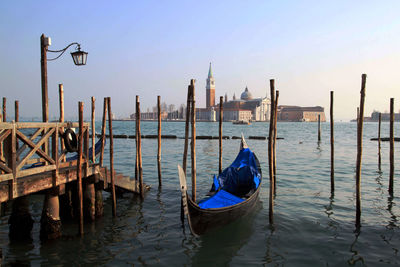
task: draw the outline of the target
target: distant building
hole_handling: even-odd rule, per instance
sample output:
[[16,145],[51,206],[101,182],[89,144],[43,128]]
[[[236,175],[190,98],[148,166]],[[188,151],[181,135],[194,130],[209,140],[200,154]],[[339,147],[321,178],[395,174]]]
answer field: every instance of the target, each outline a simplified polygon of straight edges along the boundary
[[[225,96],[225,100],[223,104],[223,120],[226,121],[242,120],[265,121],[269,121],[271,103],[270,105],[270,99],[266,97],[262,98],[253,98],[247,86],[242,93],[240,99],[237,100],[234,93],[233,100],[229,101],[226,93]],[[211,62],[210,65],[208,75],[206,82],[206,108],[196,108],[196,120],[216,121],[219,117],[219,103],[215,104],[215,81],[211,71]]]
[[[365,117],[364,120],[367,121],[372,121],[376,122],[379,121],[379,116],[380,112],[376,111],[373,111],[371,115],[371,117]],[[390,113],[381,113],[381,121],[390,121]],[[400,121],[400,113],[394,113],[394,120],[396,121]]]
[[318,121],[318,116],[320,116],[321,123],[326,121],[325,113],[324,112],[324,108],[320,106],[310,107],[291,106],[281,105],[282,106],[278,106],[278,120],[282,121],[305,122],[313,122]]

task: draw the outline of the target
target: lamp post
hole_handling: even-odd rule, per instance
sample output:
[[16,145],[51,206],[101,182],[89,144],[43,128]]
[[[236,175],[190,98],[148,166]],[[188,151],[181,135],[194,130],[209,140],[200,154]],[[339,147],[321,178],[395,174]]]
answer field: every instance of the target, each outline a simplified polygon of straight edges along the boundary
[[[87,56],[88,52],[81,51],[79,43],[74,42],[70,44],[63,49],[59,50],[49,50],[48,48],[51,44],[51,39],[43,34],[41,36],[41,47],[40,45],[41,53],[41,73],[42,95],[42,112],[43,122],[47,122],[49,117],[48,110],[48,92],[47,69],[47,61],[55,60],[62,56],[67,49],[72,46],[76,44],[76,51],[71,53],[74,63],[76,66],[86,65]],[[58,53],[60,54],[56,57],[51,59],[47,59],[47,52]]]
[[[62,56],[69,47],[76,45],[76,51],[71,53],[75,66],[86,65],[87,54],[89,53],[80,50],[80,44],[75,42],[68,45],[63,49],[59,50],[49,50],[48,48],[51,44],[51,39],[43,34],[41,36],[41,73],[42,95],[42,110],[43,122],[48,122],[49,117],[48,110],[48,92],[47,69],[47,61],[55,60]],[[53,239],[61,236],[61,223],[59,211],[59,205],[58,190],[54,188],[47,191],[44,202],[41,223],[41,229],[40,234],[42,239]],[[55,58],[47,59],[47,52],[58,53],[58,54]],[[48,153],[48,142],[45,142],[44,147],[45,153]]]

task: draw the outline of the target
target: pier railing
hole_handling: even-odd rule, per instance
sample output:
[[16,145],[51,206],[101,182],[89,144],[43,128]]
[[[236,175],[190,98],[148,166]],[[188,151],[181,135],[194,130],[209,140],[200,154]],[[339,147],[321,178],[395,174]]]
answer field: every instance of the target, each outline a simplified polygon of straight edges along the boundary
[[[56,122],[52,123],[44,122],[37,123],[15,122],[2,122],[0,125],[0,142],[3,148],[2,154],[0,158],[0,183],[8,181],[9,189],[9,200],[18,195],[16,191],[18,179],[29,176],[36,175],[46,172],[52,172],[52,186],[57,186],[59,170],[66,167],[72,167],[77,165],[77,159],[66,160],[67,151],[65,148],[63,136],[64,129],[68,127],[73,128],[78,128],[80,124],[67,122],[61,123]],[[84,123],[83,133],[84,146],[83,153],[83,162],[84,170],[89,168],[89,123]]]

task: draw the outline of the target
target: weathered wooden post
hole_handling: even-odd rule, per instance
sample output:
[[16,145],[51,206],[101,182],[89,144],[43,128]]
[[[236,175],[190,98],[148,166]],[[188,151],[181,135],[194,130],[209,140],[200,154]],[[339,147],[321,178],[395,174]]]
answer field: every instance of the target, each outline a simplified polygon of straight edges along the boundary
[[333,194],[335,189],[334,176],[334,123],[333,110],[334,96],[334,92],[332,91],[330,91],[330,133],[331,153],[331,194]]
[[196,118],[195,97],[195,80],[191,78],[191,85],[190,83],[191,89],[192,106],[191,109],[191,124],[192,128],[191,141],[191,156],[192,186],[192,197],[193,201],[196,201],[196,150],[195,152],[196,144]]
[[320,114],[318,114],[318,142],[321,142],[321,127],[320,118]]
[[107,110],[107,99],[105,96],[104,100],[103,107],[102,128],[101,133],[102,142],[100,156],[100,166],[103,167],[104,153],[105,144],[106,136],[106,128]]
[[139,172],[138,174],[139,166],[139,160],[138,155],[139,157],[138,142],[138,105],[139,97],[140,96],[136,95],[135,110],[135,151],[136,149],[135,158],[135,181],[138,182],[139,178]]
[[223,114],[223,96],[220,96],[219,114],[219,174],[221,174],[222,170],[222,132]]
[[15,122],[18,122],[19,120],[19,101],[17,100],[15,100]]
[[390,167],[389,186],[389,193],[392,197],[393,195],[393,189],[394,169],[394,98],[390,98],[390,156],[389,154],[390,160]]
[[83,102],[79,102],[79,127],[78,148],[78,161],[77,165],[78,179],[78,187],[79,209],[79,233],[81,236],[84,234],[83,227],[83,205],[82,186],[82,163],[83,157],[82,159],[83,149],[83,129],[84,131],[83,122],[83,112],[84,104]]
[[[102,192],[104,188],[104,187],[101,186],[101,182],[99,182],[95,184],[95,192],[96,196],[95,197],[95,212],[97,217],[103,216],[104,207],[103,204],[103,199]],[[108,99],[104,98],[103,109],[102,125],[101,132],[101,139],[102,145],[101,143],[100,162],[100,166],[103,167],[103,163],[104,149],[106,137],[105,134],[106,130],[106,126],[107,106],[107,100]],[[108,182],[103,182],[106,183]]]
[[163,185],[162,184],[161,169],[161,101],[160,96],[157,96],[157,101],[158,119],[158,141],[157,160],[158,172],[159,186]]
[[274,136],[273,138],[274,132],[274,118],[275,112],[274,114],[275,106],[275,94],[274,79],[270,80],[271,103],[270,122],[269,129],[268,150],[269,172],[270,179],[269,202],[269,223],[273,225],[274,219],[273,221],[274,201],[274,191],[275,193],[274,184],[273,153],[273,144]]
[[[84,218],[88,221],[94,221],[96,216],[96,201],[95,182],[96,178],[94,174],[85,180],[84,205]],[[87,158],[87,165],[91,165],[89,163],[90,161],[94,164],[96,160],[95,149],[95,98],[93,95],[91,98],[91,119],[92,139],[91,137],[92,143],[92,154],[90,158]],[[87,136],[89,136],[89,128],[87,131]]]
[[381,170],[381,113],[379,113],[379,117],[378,130],[378,168],[380,172]]
[[113,161],[114,163],[113,154],[114,156],[113,149],[113,141],[112,122],[113,118],[112,117],[111,102],[111,98],[109,97],[107,98],[108,114],[109,129],[110,143],[110,169],[111,175],[110,173],[111,181],[112,203],[112,211],[113,217],[116,217],[116,202],[115,185],[114,178],[115,180],[115,175],[114,166]]
[[274,194],[276,194],[277,183],[276,182],[276,149],[277,131],[277,116],[278,104],[279,94],[279,90],[276,90],[275,95],[274,111],[274,115],[273,138],[273,170],[274,188]]
[[362,150],[362,146],[363,128],[364,108],[365,96],[366,74],[362,74],[361,95],[360,100],[359,115],[358,120],[357,143],[357,153],[356,176],[356,226],[357,228],[361,226],[361,172]]
[[2,106],[3,110],[2,108],[3,116],[3,122],[6,122],[7,121],[6,106],[6,101],[7,103],[6,97],[3,97],[3,104]]
[[185,175],[186,175],[187,161],[187,157],[189,133],[189,125],[191,113],[191,89],[190,85],[188,86],[187,99],[186,115],[185,132],[185,141],[184,145],[183,162],[182,164]]
[[140,112],[140,104],[139,97],[137,94],[136,99],[136,110],[137,130],[137,148],[138,154],[137,152],[138,162],[138,170],[139,186],[140,196],[143,201],[144,198],[144,190],[143,183],[142,164],[141,144],[141,132],[140,121],[141,117]]
[[[182,167],[183,165],[183,170],[186,176],[187,158],[188,145],[189,133],[189,125],[191,113],[191,87],[189,84],[187,92],[187,104],[186,108],[185,135],[184,147],[183,160]],[[181,219],[182,225],[184,222],[184,210],[182,200],[181,198]]]

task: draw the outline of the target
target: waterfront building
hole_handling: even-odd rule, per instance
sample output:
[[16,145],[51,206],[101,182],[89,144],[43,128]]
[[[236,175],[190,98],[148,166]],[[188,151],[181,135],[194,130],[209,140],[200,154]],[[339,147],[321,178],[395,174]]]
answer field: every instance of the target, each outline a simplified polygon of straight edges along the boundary
[[320,121],[325,123],[326,119],[324,111],[324,108],[320,106],[310,107],[290,106],[284,105],[280,105],[282,106],[278,106],[278,121],[282,121],[305,122],[314,122],[318,121],[318,116],[320,116]]

